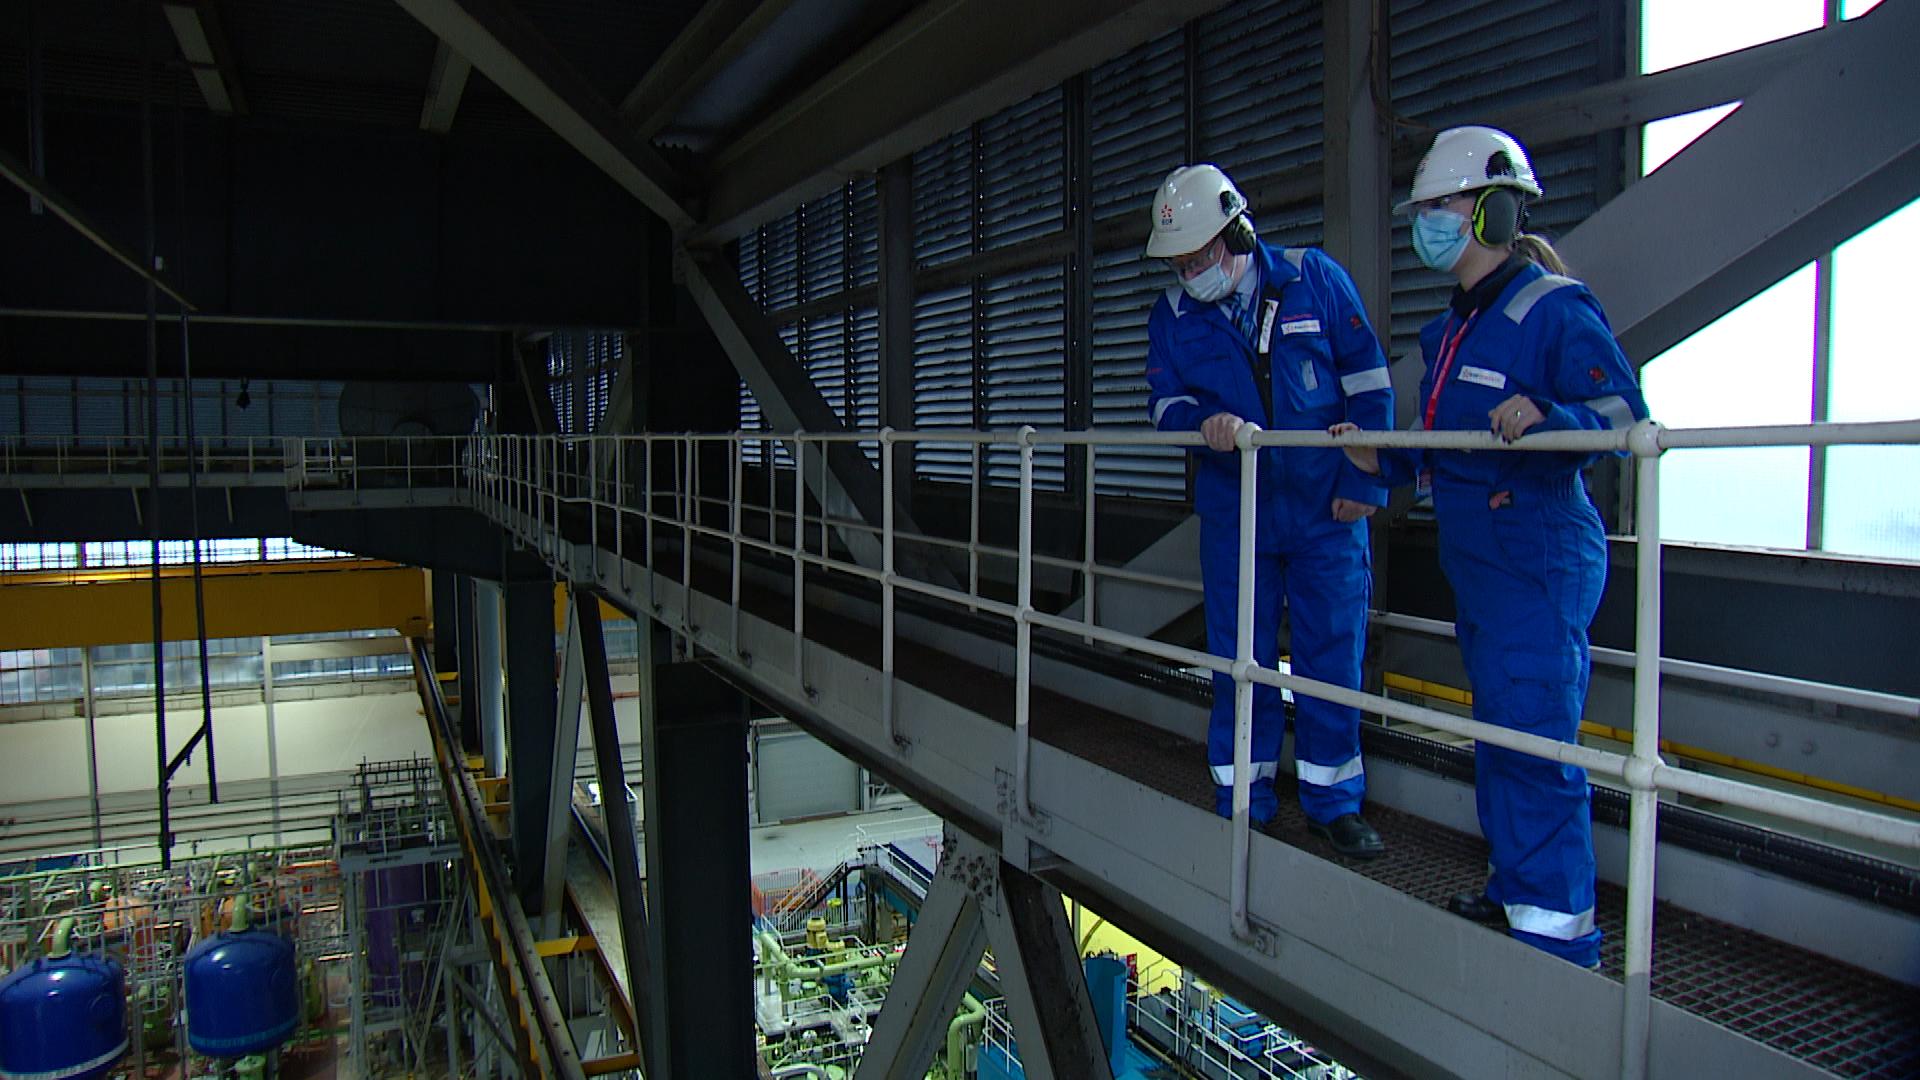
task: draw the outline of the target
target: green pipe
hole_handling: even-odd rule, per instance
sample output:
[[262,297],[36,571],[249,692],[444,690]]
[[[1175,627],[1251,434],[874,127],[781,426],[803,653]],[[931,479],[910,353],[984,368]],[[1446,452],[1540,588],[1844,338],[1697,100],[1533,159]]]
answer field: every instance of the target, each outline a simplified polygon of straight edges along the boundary
[[894,964],[898,957],[890,951],[856,956],[848,960],[830,961],[818,958],[794,958],[786,952],[776,936],[767,931],[759,931],[756,935],[761,945],[760,974],[785,982],[791,979],[816,979]]
[[970,992],[965,995],[961,1012],[950,1022],[946,1042],[946,1060],[947,1074],[951,1077],[961,1077],[964,1072],[964,1058],[965,1032],[970,1028],[981,1026],[987,1015],[985,1006]]
[[70,915],[60,919],[55,926],[52,941],[47,956],[51,959],[65,958],[71,953],[70,938],[76,922],[75,917]]

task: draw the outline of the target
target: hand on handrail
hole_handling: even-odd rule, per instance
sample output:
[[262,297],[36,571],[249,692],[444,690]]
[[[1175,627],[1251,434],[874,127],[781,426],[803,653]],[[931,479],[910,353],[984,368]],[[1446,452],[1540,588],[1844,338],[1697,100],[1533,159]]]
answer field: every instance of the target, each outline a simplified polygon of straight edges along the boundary
[[[1341,448],[1350,462],[1357,468],[1371,475],[1378,475],[1380,471],[1377,448],[1368,446],[1342,446]],[[1341,422],[1331,426],[1328,430],[1328,434],[1336,437],[1352,432],[1361,430],[1358,425],[1350,422]]]

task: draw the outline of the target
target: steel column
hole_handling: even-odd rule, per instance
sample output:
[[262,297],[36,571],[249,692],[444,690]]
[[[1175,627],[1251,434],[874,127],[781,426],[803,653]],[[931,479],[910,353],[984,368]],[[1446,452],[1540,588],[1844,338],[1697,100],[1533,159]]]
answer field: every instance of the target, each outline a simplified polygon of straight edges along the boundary
[[[671,1071],[655,1072],[656,1055],[664,1052],[667,1029],[653,1022],[656,994],[651,960],[654,943],[651,937],[631,803],[626,798],[625,770],[614,707],[598,597],[570,585],[569,596],[574,613],[582,680],[585,684],[602,815],[612,873],[621,943],[627,967],[628,998],[632,1002],[636,1039],[655,1076],[672,1076]],[[643,716],[650,707],[651,647],[643,636],[640,667]],[[735,936],[745,939],[744,931],[736,929]]]
[[[477,666],[473,683],[473,693],[477,701],[480,737],[487,775],[496,777],[506,775],[506,745],[502,675],[501,587],[495,582],[475,580],[475,629]],[[463,702],[466,695],[463,685]]]
[[750,941],[745,931],[752,923],[747,825],[746,708],[741,694],[701,663],[652,665],[650,648],[643,655],[641,671],[654,670],[642,716],[642,748],[651,953],[657,960],[651,1005],[653,1042],[647,1046],[648,1073],[656,1077],[745,1077],[754,1075],[754,1024]]
[[436,673],[455,671],[459,669],[459,645],[461,630],[457,592],[458,579],[456,575],[440,571],[431,571],[433,633],[433,657]]
[[469,752],[481,745],[479,714],[479,661],[477,603],[478,581],[465,575],[456,575],[453,579],[453,605],[457,630],[456,647],[459,695],[458,726],[462,753]]
[[504,585],[509,746],[512,760],[511,817],[516,870],[515,888],[529,917],[557,910],[543,907],[550,827],[556,733],[556,684],[553,637],[553,581],[548,577]]

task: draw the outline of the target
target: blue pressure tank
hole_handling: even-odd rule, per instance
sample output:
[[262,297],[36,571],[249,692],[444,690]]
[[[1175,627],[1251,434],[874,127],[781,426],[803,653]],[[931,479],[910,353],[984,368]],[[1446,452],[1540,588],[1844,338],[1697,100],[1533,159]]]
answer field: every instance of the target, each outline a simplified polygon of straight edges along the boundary
[[0,1078],[33,1077],[37,1080],[89,1080],[106,1075],[129,1048],[122,967],[110,958],[70,953],[64,956],[39,958],[0,979]]
[[211,1057],[231,1059],[272,1049],[292,1036],[301,1018],[301,1002],[294,943],[271,929],[244,928],[218,933],[196,944],[183,962],[188,1042],[193,1051]]

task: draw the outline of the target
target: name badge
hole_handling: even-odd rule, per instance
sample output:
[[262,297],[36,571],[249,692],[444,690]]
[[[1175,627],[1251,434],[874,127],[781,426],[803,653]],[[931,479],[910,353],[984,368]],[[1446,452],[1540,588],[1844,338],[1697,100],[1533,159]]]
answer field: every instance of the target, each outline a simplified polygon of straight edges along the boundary
[[1321,322],[1316,318],[1298,318],[1285,321],[1281,324],[1282,335],[1304,334],[1318,334],[1322,332]]
[[1503,373],[1475,366],[1468,365],[1461,368],[1458,377],[1460,381],[1497,389],[1504,389],[1507,385],[1507,378]]
[[1271,338],[1278,307],[1277,300],[1268,299],[1263,302],[1263,312],[1260,326],[1258,352],[1265,354],[1271,352]]

